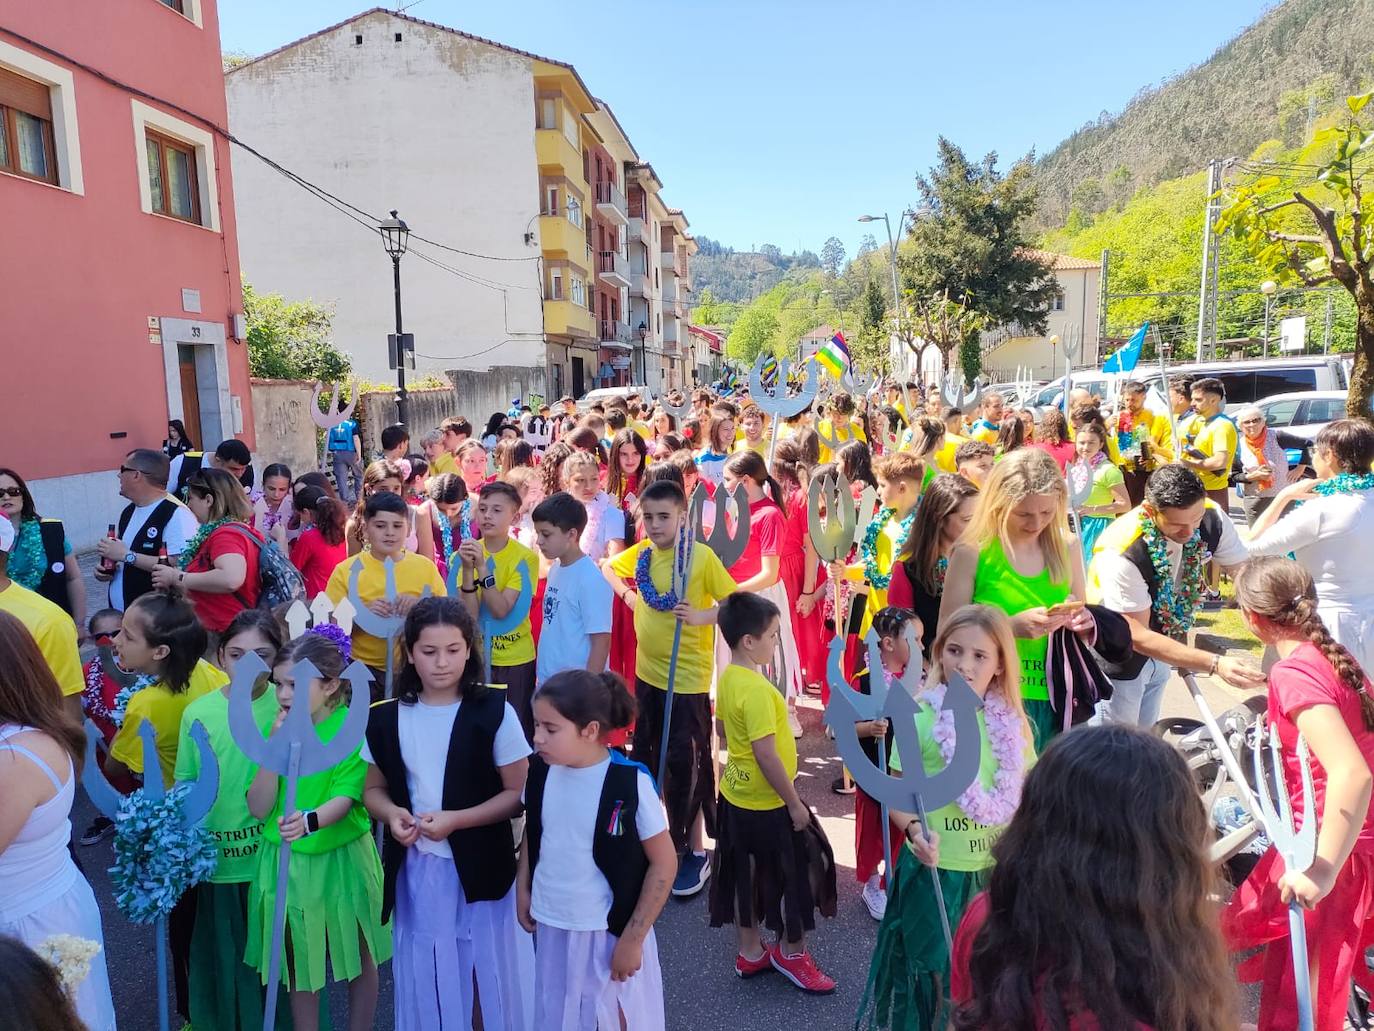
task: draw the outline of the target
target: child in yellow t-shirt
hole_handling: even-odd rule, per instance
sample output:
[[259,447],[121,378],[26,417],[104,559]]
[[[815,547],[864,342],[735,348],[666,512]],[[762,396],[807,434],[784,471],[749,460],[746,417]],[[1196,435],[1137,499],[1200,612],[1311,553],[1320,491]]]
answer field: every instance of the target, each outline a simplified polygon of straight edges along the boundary
[[839,447],[852,440],[867,442],[864,430],[860,423],[855,417],[856,406],[852,396],[844,392],[834,394],[827,403],[828,417],[820,421],[817,427],[817,432],[821,439],[820,454],[820,463],[833,461],[833,452],[838,451]]
[[[483,605],[493,618],[501,619],[511,613],[522,589],[521,566],[526,570],[531,600],[539,579],[539,559],[533,550],[510,537],[511,529],[523,504],[518,490],[511,484],[498,480],[480,487],[476,514],[481,538],[464,541],[456,552],[462,561],[460,595],[465,606],[476,619]],[[508,702],[515,711],[529,741],[533,738],[532,698],[536,680],[535,650],[529,611],[513,631],[495,636],[491,643],[491,681],[505,687]],[[492,560],[495,569],[488,574],[488,559]]]
[[[734,923],[737,936],[736,974],[744,979],[774,967],[805,992],[829,993],[836,983],[819,969],[805,947],[805,935],[815,929],[815,911],[835,898],[835,867],[821,858],[829,849],[822,830],[796,792],[797,754],[781,693],[757,671],[761,664],[771,662],[779,643],[781,616],[775,603],[755,593],[735,592],[719,608],[719,624],[732,658],[719,680],[717,714],[729,756],[721,779],[710,903],[710,926]],[[771,949],[762,943],[760,924],[766,919],[779,937]],[[747,910],[740,907],[743,899],[753,902]]]
[[114,715],[119,727],[111,743],[104,773],[112,780],[127,773],[147,776],[139,728],[147,720],[155,731],[159,769],[164,788],[173,784],[182,714],[191,702],[226,685],[228,676],[200,658],[207,648],[207,634],[197,618],[193,607],[181,597],[160,592],[141,595],[125,612],[113,645],[120,664],[127,671],[138,673],[148,681],[141,686],[138,681],[124,703],[121,722],[117,695]]
[[[406,549],[405,542],[410,530],[410,510],[400,495],[380,491],[367,497],[363,513],[363,534],[367,548],[337,564],[326,585],[325,593],[335,605],[348,595],[350,578],[355,565],[361,564],[357,585],[359,599],[370,610],[380,616],[405,615],[428,587],[432,595],[446,595],[445,584],[433,561]],[[373,671],[372,692],[376,701],[385,689],[386,641],[365,631],[355,623],[352,632],[352,657]],[[394,603],[384,600],[387,593],[385,563],[386,558],[392,559],[397,598]],[[393,655],[393,670],[400,670],[398,649]]]
[[668,479],[650,484],[641,495],[639,509],[647,538],[603,564],[602,569],[618,598],[632,608],[638,645],[636,664],[638,715],[633,738],[634,757],[657,775],[667,693],[671,653],[678,620],[682,622],[680,649],[675,675],[667,764],[662,785],[670,832],[681,858],[673,892],[680,897],[698,893],[709,875],[704,849],[703,813],[713,806],[713,768],[710,744],[711,713],[709,691],[713,664],[716,603],[734,593],[738,587],[716,555],[700,542],[693,549],[683,598],[670,605],[675,548],[688,510],[683,489]]

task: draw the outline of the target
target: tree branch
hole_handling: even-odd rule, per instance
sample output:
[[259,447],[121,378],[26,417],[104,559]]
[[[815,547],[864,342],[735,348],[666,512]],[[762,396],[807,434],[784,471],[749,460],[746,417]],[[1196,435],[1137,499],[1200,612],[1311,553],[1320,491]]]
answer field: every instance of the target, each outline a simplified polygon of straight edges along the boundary
[[1262,216],[1284,208],[1299,204],[1299,200],[1289,199],[1272,205],[1261,207],[1256,210],[1256,215]]
[[1325,247],[1328,243],[1325,237],[1314,235],[1293,234],[1280,232],[1268,229],[1267,233],[1272,240],[1296,243],[1310,244]]

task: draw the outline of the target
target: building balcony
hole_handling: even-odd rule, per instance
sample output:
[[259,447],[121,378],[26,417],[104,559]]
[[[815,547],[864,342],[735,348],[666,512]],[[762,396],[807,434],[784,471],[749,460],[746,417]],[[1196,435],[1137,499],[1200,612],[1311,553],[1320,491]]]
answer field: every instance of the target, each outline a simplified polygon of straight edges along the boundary
[[613,182],[598,182],[595,186],[595,193],[597,209],[600,214],[609,221],[618,226],[625,226],[629,223],[627,202],[623,193]]
[[586,242],[585,228],[575,225],[566,218],[558,215],[540,215],[539,224],[541,250],[546,256],[561,255],[582,267],[583,271],[590,271],[589,249]]
[[545,333],[552,336],[563,336],[587,340],[593,339],[597,335],[592,313],[584,306],[566,299],[551,299],[543,301]]
[[628,237],[630,241],[638,241],[648,246],[652,246],[652,224],[650,220],[641,216],[633,215],[629,218],[628,229]]
[[631,295],[641,297],[647,300],[652,297],[652,287],[650,275],[640,272],[631,272],[630,289]]
[[681,259],[676,251],[662,251],[660,255],[662,272],[665,277],[670,275],[676,277],[684,275],[684,268]]
[[678,291],[678,284],[675,277],[665,276],[662,280],[661,296],[665,311],[671,302],[675,302],[679,296]]
[[678,321],[674,318],[665,318],[663,322],[663,336],[665,352],[668,348],[671,343],[675,352],[679,337]]
[[599,323],[599,339],[603,347],[628,351],[632,349],[635,336],[629,325],[621,321],[602,319]]
[[578,187],[584,187],[582,153],[559,129],[536,129],[536,150],[537,162],[541,168],[558,170]]
[[631,287],[631,277],[628,259],[617,251],[601,251],[597,256],[597,272],[600,278],[615,287]]

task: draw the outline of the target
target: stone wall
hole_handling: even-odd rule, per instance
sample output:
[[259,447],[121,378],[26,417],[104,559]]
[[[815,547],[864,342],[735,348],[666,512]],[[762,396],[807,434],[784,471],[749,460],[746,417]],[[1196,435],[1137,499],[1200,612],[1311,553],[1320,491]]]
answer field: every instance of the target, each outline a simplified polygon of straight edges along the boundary
[[[452,389],[433,388],[408,391],[409,422],[412,438],[412,450],[419,452],[419,438],[430,429],[437,428],[444,419],[455,416],[467,416],[479,435],[491,413],[507,411],[513,398],[526,399],[535,394],[549,400],[546,390],[544,367],[501,366],[490,368],[484,372],[473,370],[451,370],[447,374],[453,385]],[[380,429],[397,421],[394,390],[364,393],[360,406],[359,421],[364,443],[369,452],[380,452]]]
[[257,429],[255,463],[259,471],[268,464],[279,462],[286,464],[295,475],[317,468],[319,461],[317,428],[310,415],[314,384],[305,381],[252,379],[251,383],[254,422]]

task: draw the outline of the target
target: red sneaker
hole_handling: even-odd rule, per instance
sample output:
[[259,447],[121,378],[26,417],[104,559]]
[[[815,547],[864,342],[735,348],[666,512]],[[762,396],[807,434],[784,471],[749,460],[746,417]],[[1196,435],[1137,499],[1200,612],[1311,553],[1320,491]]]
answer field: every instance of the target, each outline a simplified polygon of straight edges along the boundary
[[768,971],[772,966],[769,948],[765,947],[763,953],[758,959],[752,960],[738,953],[735,960],[735,974],[742,979],[747,979]]
[[837,983],[819,969],[809,953],[805,952],[792,956],[782,954],[780,945],[774,945],[769,951],[768,957],[772,967],[803,991],[814,994],[833,994]]

